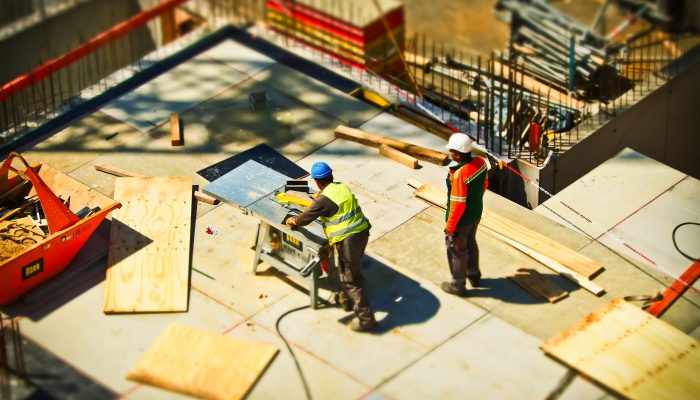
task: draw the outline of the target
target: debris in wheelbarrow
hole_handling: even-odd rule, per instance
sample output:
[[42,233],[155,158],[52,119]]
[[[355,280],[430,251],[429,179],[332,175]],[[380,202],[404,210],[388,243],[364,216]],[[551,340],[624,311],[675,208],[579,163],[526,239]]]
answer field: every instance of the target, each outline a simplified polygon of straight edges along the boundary
[[[78,181],[45,164],[31,166],[18,153],[11,153],[0,167],[0,224],[5,222],[5,231],[0,227],[0,239],[4,239],[0,248],[0,305],[6,305],[18,300],[21,296],[62,272],[109,213],[115,209],[120,208],[121,204]],[[26,168],[22,171],[10,166],[15,158],[21,161]],[[17,246],[10,249],[6,248],[10,242]],[[42,223],[47,227],[45,232],[41,230]],[[70,200],[63,201],[59,197]]]

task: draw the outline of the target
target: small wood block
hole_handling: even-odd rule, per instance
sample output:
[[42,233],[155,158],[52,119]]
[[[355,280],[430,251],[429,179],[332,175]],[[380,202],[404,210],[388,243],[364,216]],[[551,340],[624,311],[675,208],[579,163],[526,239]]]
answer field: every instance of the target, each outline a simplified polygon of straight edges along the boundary
[[411,156],[393,148],[382,143],[379,147],[379,153],[384,156],[393,160],[401,164],[413,169],[417,169],[419,165],[418,160]]
[[127,375],[127,379],[171,390],[198,398],[213,399],[242,399],[259,378],[277,353],[278,349],[268,344],[243,340],[178,324],[170,324]]
[[219,200],[200,191],[195,191],[194,194],[195,199],[197,199],[197,200],[208,204],[215,205],[219,204]]
[[177,113],[173,113],[170,115],[171,133],[171,146],[180,146],[183,144],[182,137],[182,132],[181,128],[179,115]]
[[506,277],[514,281],[535,297],[540,297],[545,299],[551,303],[554,303],[567,297],[568,297],[568,293],[556,285],[536,270],[529,268],[520,268]]

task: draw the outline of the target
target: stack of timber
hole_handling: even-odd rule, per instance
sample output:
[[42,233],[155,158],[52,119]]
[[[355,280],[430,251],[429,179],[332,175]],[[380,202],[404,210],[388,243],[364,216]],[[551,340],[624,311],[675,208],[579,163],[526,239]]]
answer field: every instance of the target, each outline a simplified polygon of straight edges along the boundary
[[[539,262],[543,265],[556,272],[597,296],[604,294],[605,290],[590,279],[603,270],[603,266],[597,262],[555,241],[506,218],[484,209],[480,225],[480,229],[519,250]],[[414,194],[418,197],[444,209],[446,208],[447,191],[428,184],[424,184],[414,179],[407,179],[407,184],[416,189]]]
[[362,69],[367,68],[376,72],[394,75],[403,72],[404,68],[398,52],[390,39],[385,22],[400,48],[400,52],[404,50],[405,36],[404,15],[403,4],[394,0],[358,0],[350,2],[329,2],[309,0],[267,0],[267,23],[272,30],[321,51],[342,62]]

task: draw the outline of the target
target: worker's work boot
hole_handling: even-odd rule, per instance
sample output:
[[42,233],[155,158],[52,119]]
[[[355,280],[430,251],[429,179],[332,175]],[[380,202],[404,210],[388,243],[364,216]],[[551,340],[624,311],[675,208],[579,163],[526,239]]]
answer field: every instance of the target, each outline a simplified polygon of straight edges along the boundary
[[465,287],[464,286],[460,287],[457,287],[453,286],[450,282],[442,282],[440,286],[440,287],[444,292],[461,297],[466,297],[467,295],[467,291]]
[[474,276],[472,277],[467,277],[468,280],[470,284],[473,288],[477,288],[480,287],[480,277],[478,276]]
[[366,332],[374,330],[378,325],[378,322],[374,319],[373,319],[368,322],[362,322],[358,319],[356,318],[351,322],[350,327],[353,331],[360,332]]
[[341,307],[345,312],[348,312],[353,311],[353,301],[346,295],[342,292],[338,293],[335,293],[334,298],[335,303]]

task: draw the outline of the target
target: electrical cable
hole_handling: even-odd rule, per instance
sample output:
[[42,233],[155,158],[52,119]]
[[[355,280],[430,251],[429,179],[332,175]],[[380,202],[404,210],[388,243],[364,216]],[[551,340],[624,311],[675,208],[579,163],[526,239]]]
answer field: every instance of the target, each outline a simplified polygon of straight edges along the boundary
[[276,321],[275,326],[277,333],[283,341],[293,359],[296,368],[299,374],[305,393],[307,400],[311,400],[312,398],[308,383],[303,372],[296,356],[291,346],[287,340],[281,332],[279,325],[284,317],[298,311],[310,308],[310,305],[306,305],[304,306],[298,307],[287,311],[280,316]]
[[682,255],[689,260],[693,262],[699,259],[700,257],[692,257],[680,250],[680,249],[677,244],[675,237],[676,235],[676,231],[681,227],[685,225],[696,225],[700,226],[700,223],[692,222],[685,222],[678,225],[673,229],[672,234],[672,238],[673,244],[677,251]]

